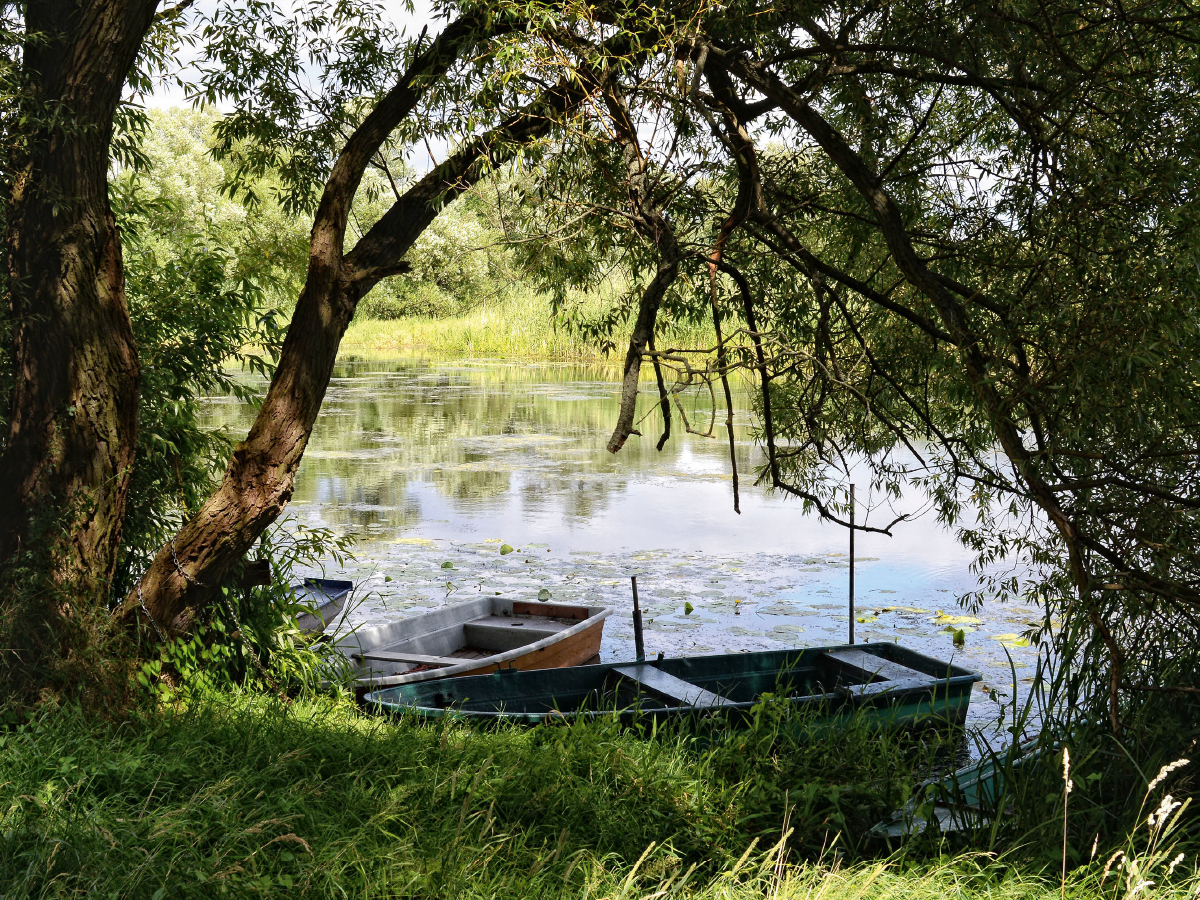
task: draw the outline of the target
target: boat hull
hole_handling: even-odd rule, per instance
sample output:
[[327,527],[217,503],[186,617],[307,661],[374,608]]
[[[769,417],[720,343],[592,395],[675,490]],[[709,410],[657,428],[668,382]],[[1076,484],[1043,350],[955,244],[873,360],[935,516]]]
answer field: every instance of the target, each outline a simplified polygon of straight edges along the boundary
[[[436,684],[408,684],[367,694],[364,701],[381,711],[481,721],[505,721],[532,724],[569,718],[591,718],[616,714],[627,721],[641,718],[668,719],[712,713],[743,720],[767,693],[788,697],[792,706],[813,708],[832,721],[860,710],[869,710],[871,720],[882,726],[927,723],[963,724],[969,707],[972,687],[980,675],[888,643],[664,659],[651,664],[621,663],[583,666],[546,673],[508,672],[449,680]],[[829,654],[847,651],[868,654],[925,677],[892,682],[854,678],[832,663]],[[619,673],[649,666],[714,700],[704,707],[694,702],[673,702],[670,697],[633,683]]]
[[301,584],[291,586],[292,592],[298,602],[311,609],[297,616],[297,626],[301,632],[312,633],[319,633],[334,619],[340,614],[353,587],[352,581],[320,578],[305,578]]

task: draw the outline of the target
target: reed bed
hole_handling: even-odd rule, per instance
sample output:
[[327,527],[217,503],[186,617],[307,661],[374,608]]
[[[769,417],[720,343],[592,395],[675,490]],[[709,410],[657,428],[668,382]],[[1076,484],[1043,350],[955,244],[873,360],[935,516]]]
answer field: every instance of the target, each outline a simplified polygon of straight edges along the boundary
[[[345,352],[360,354],[402,354],[416,352],[475,358],[505,358],[556,361],[594,361],[607,359],[619,364],[624,355],[624,349],[619,340],[617,352],[606,355],[593,342],[554,323],[548,298],[529,292],[514,292],[462,315],[442,318],[406,317],[390,320],[354,319],[343,338],[342,347]],[[659,337],[661,346],[708,347],[716,343],[711,327],[667,327]]]

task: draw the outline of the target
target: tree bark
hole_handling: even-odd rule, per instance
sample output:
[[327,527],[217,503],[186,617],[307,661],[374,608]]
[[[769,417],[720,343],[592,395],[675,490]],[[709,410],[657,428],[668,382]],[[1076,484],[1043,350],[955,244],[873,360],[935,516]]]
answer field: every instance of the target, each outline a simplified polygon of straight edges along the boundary
[[27,87],[24,148],[14,162],[5,235],[15,380],[0,463],[0,566],[9,566],[42,528],[61,529],[66,539],[56,547],[53,577],[96,601],[105,600],[116,559],[135,448],[139,376],[136,348],[126,304],[120,236],[108,199],[109,152],[116,109],[143,38],[151,24],[159,0],[39,0],[26,4],[26,34],[39,36],[24,47],[23,72]]

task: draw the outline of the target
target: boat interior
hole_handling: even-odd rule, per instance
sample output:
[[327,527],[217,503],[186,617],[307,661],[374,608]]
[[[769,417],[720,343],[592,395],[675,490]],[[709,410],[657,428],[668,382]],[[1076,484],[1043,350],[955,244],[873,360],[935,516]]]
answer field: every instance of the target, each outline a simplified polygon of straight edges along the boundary
[[407,620],[408,628],[376,642],[363,640],[350,655],[375,676],[407,673],[432,668],[455,666],[471,660],[482,660],[542,641],[579,624],[601,610],[592,607],[519,601],[485,600],[477,602],[462,610],[457,618],[451,615],[452,609]]

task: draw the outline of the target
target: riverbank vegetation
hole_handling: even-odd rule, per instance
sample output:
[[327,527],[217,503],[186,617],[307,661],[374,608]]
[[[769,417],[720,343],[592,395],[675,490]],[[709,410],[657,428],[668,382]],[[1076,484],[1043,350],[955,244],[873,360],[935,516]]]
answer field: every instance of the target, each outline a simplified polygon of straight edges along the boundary
[[[841,734],[789,739],[787,717],[764,712],[749,731],[697,743],[684,733],[646,739],[610,723],[486,730],[365,715],[347,700],[316,698],[286,702],[268,695],[231,691],[194,696],[114,721],[66,707],[13,717],[0,737],[0,879],[5,898],[214,896],[511,897],[941,898],[1047,898],[1060,896],[1061,801],[1046,805],[1046,832],[1025,834],[1005,825],[998,846],[964,849],[964,842],[927,837],[897,856],[867,831],[913,790],[911,774],[937,763],[936,741],[851,727]],[[1185,897],[1198,887],[1192,843],[1121,841],[1110,833],[1082,834],[1071,828],[1066,896],[1080,898]],[[1153,808],[1180,784],[1171,772],[1150,796]],[[1095,784],[1085,761],[1078,774],[1081,787]],[[1129,855],[1106,867],[1117,848]]]

